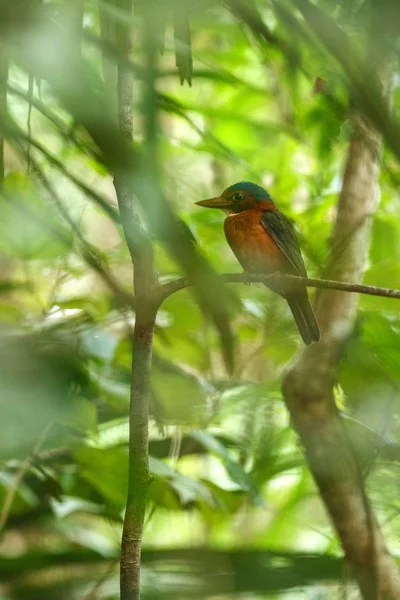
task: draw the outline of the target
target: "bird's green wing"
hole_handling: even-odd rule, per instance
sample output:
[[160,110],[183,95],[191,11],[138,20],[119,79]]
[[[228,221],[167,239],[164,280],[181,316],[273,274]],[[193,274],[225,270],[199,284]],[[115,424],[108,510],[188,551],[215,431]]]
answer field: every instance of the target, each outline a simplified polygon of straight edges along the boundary
[[262,213],[261,222],[266,231],[271,237],[283,253],[294,270],[294,274],[304,277],[307,277],[306,269],[304,264],[296,234],[290,221],[287,217],[277,210],[271,211],[267,210]]

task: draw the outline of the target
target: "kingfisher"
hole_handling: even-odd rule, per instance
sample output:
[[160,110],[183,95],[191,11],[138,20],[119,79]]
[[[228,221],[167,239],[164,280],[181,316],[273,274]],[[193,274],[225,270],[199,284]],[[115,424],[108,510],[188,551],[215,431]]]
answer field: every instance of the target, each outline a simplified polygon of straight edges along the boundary
[[[203,207],[223,209],[228,215],[224,222],[224,231],[228,243],[245,272],[265,274],[288,274],[304,277],[308,277],[295,231],[290,221],[276,206],[268,192],[262,187],[254,183],[243,181],[227,187],[220,196],[195,203]],[[284,297],[287,301],[304,343],[308,345],[320,340],[320,331],[312,308],[309,301],[306,287],[283,292],[271,283],[266,286]]]

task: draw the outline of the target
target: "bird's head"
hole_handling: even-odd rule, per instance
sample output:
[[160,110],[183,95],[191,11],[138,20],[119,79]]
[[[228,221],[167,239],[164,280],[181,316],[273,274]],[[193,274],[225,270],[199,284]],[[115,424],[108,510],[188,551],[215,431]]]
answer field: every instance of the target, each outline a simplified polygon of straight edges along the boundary
[[270,209],[274,204],[269,194],[265,189],[258,185],[250,182],[239,182],[225,189],[221,196],[197,202],[197,205],[205,207],[222,209],[230,213],[238,213],[247,210],[263,210]]

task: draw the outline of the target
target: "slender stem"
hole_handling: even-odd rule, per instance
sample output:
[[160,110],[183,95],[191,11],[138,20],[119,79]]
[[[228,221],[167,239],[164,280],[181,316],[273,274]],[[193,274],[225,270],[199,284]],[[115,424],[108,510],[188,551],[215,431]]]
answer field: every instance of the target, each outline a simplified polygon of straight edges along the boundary
[[90,186],[73,174],[70,170],[66,168],[62,161],[50,152],[34,137],[30,137],[14,123],[5,125],[0,122],[0,135],[5,135],[11,142],[14,140],[23,141],[32,146],[42,154],[47,160],[54,167],[84,193],[90,197],[99,207],[103,211],[115,222],[118,222],[118,216],[114,208],[108,202],[108,201],[99,194]]
[[[136,307],[136,318],[133,336],[130,406],[129,413],[129,463],[128,492],[121,544],[120,573],[120,600],[140,600],[140,574],[142,541],[148,489],[150,484],[148,456],[148,431],[150,379],[153,337],[157,310],[153,298],[157,288],[155,281],[152,244],[141,222],[133,190],[130,174],[119,168],[115,171],[114,182],[125,236],[134,268],[134,280]],[[127,67],[124,59],[129,59],[132,51],[133,33],[131,25],[127,22],[118,26],[117,37],[121,59],[118,64],[118,120],[120,132],[131,142],[133,132],[133,71]],[[122,0],[121,7],[129,16],[133,10],[133,0]]]
[[129,420],[130,426],[129,449],[129,475],[128,494],[121,545],[120,582],[121,600],[138,600],[140,596],[140,569],[143,528],[150,478],[148,462],[148,431],[150,376],[152,352],[152,345],[156,311],[151,309],[147,311],[137,311],[133,340],[133,346],[131,399]]
[[[305,278],[292,275],[275,274],[269,275],[261,274],[239,273],[230,273],[220,275],[221,279],[229,283],[258,283],[269,284],[283,292],[292,290],[298,286],[304,286],[314,288],[328,289],[360,294],[400,299],[400,290],[375,286],[312,278]],[[160,305],[167,297],[176,292],[191,286],[194,283],[187,277],[183,277],[163,284],[159,287],[158,294],[158,301]]]
[[8,518],[16,495],[19,487],[26,473],[46,439],[50,431],[54,424],[53,420],[46,425],[33,449],[32,453],[25,458],[16,474],[14,479],[6,494],[0,514],[0,533],[4,528]]

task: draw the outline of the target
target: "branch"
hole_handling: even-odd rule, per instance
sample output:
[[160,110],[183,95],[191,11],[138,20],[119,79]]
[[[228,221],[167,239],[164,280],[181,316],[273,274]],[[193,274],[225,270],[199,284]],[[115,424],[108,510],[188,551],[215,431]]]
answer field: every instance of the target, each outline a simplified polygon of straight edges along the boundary
[[[90,245],[82,233],[79,226],[70,215],[56,191],[35,159],[31,158],[31,162],[33,171],[41,185],[44,189],[62,217],[68,225],[76,238],[72,243],[75,245],[78,253],[89,267],[96,272],[112,293],[117,305],[123,307],[128,307],[135,310],[135,300],[134,296],[124,289],[115,278],[98,256],[94,247]],[[53,226],[50,221],[30,211],[31,217],[39,223],[46,229],[55,236],[55,239],[60,239],[68,248],[71,242],[69,236],[65,236],[62,230]],[[24,211],[30,210],[24,206]],[[13,203],[15,206],[15,199]]]
[[[31,36],[26,35],[14,42],[15,36],[8,36],[13,57],[25,68],[49,82],[54,93],[79,124],[85,128],[102,153],[104,163],[115,176],[115,182],[125,234],[132,258],[135,263],[135,280],[138,275],[144,285],[136,286],[136,296],[153,286],[152,254],[146,231],[141,227],[135,202],[131,202],[133,192],[137,201],[137,206],[143,211],[152,235],[165,245],[168,252],[193,279],[201,307],[213,320],[217,328],[226,364],[232,370],[234,339],[230,324],[230,313],[237,300],[232,292],[224,286],[206,260],[198,253],[188,226],[174,213],[162,192],[159,178],[148,178],[147,157],[142,144],[136,147],[126,131],[117,131],[111,115],[112,110],[104,92],[104,87],[92,65],[83,58],[78,62],[68,49],[68,42],[48,16],[41,13],[52,51],[44,54],[33,44]],[[119,109],[119,123],[129,123],[131,111],[127,105]],[[0,21],[0,29],[16,27],[11,19]],[[63,75],[67,72],[74,72],[74,85],[71,89],[70,80]],[[147,116],[155,112],[154,107],[146,102]],[[120,98],[125,97],[124,86],[119,85]],[[130,70],[122,75],[128,80],[132,79]],[[58,56],[62,57],[62,63],[53,59]],[[150,10],[154,3],[144,3]],[[124,64],[122,60],[120,74],[124,71]],[[126,98],[132,103],[132,97],[126,94]],[[146,129],[151,121],[146,118]],[[119,35],[118,40],[124,39]]]
[[[346,76],[349,89],[352,94],[352,101],[361,114],[365,115],[383,135],[387,144],[398,157],[400,157],[400,121],[391,115],[389,107],[382,94],[380,78],[375,69],[371,67],[371,55],[365,60],[360,60],[358,46],[352,43],[344,31],[337,25],[336,21],[325,13],[315,4],[307,0],[292,0],[293,6],[298,8],[303,15],[304,19],[316,38],[322,42],[328,52],[337,62],[341,68],[340,73]],[[376,56],[384,50],[389,58],[391,53],[395,56],[397,15],[392,11],[397,4],[391,0],[386,0],[382,6],[377,17],[380,21],[382,29],[374,29],[374,42],[370,44]],[[382,64],[390,65],[391,60],[383,59]]]
[[[305,287],[324,289],[328,289],[353,293],[398,299],[400,299],[400,290],[375,286],[322,279],[298,277],[293,275],[275,274],[269,275],[261,274],[239,273],[229,273],[220,275],[221,279],[227,283],[258,283],[269,284],[282,293],[286,293],[292,291],[298,287]],[[183,277],[163,284],[159,287],[157,300],[160,305],[167,297],[194,284],[188,277]]]
[[[20,89],[10,84],[7,87],[8,94],[14,95],[24,100],[28,103],[28,110],[34,108],[38,111],[56,128],[58,133],[64,139],[66,143],[73,143],[77,149],[84,153],[86,152],[90,153],[97,162],[101,163],[101,156],[96,152],[96,148],[90,146],[84,139],[81,132],[69,127],[58,115],[48,108],[46,104],[39,99],[30,95],[30,93]],[[27,138],[29,146],[31,145],[31,141],[32,135],[28,130],[27,134]]]
[[20,467],[16,473],[14,479],[9,488],[5,498],[3,504],[0,514],[0,532],[3,530],[7,522],[9,514],[19,487],[26,473],[46,439],[50,430],[54,424],[53,420],[46,425],[33,449],[32,453],[25,457]]
[[116,223],[119,221],[119,217],[114,207],[108,203],[108,201],[95,191],[81,179],[76,176],[55,156],[42,145],[36,138],[30,137],[14,123],[10,122],[4,123],[0,123],[0,132],[5,133],[10,140],[23,141],[37,149],[48,161],[53,166],[64,176],[68,179],[85,194],[91,198],[98,205],[100,209]]
[[[136,316],[133,337],[130,403],[129,416],[129,460],[128,491],[121,543],[120,574],[120,600],[140,600],[140,573],[142,541],[148,490],[150,485],[148,437],[150,382],[153,337],[155,325],[156,311],[152,296],[156,287],[152,243],[141,222],[130,178],[121,166],[115,172],[114,181],[125,237],[131,256],[134,269],[134,283],[136,299]],[[131,144],[133,133],[133,72],[125,65],[132,52],[132,26],[130,22],[119,25],[117,33],[120,59],[118,66],[118,122],[120,131]],[[130,16],[133,11],[133,0],[122,0],[121,8]]]
[[[348,563],[357,582],[364,600],[393,600],[400,597],[400,579],[396,564],[390,555],[366,494],[360,466],[335,404],[334,395],[338,369],[344,345],[353,327],[357,309],[357,298],[350,294],[322,291],[317,298],[316,314],[321,330],[321,341],[303,350],[284,378],[283,385],[284,397],[292,418],[292,422],[302,441],[310,468],[326,508],[341,541]],[[376,211],[376,197],[381,149],[381,137],[372,124],[359,113],[354,113],[354,130],[350,144],[332,239],[336,248],[340,247],[341,251],[330,264],[327,275],[333,279],[359,281],[363,275],[370,244],[371,215]],[[333,26],[329,29],[322,27],[317,31],[316,23],[327,25],[319,12],[319,19],[315,19],[316,7],[306,0],[296,1],[316,35],[332,36]],[[388,61],[373,66],[369,61],[369,72],[379,74],[385,87],[392,78],[381,70],[383,66],[387,69]],[[399,291],[371,288],[374,295],[398,297]],[[383,15],[386,9],[380,6],[373,23],[373,31],[379,31],[379,10]],[[370,292],[370,286],[354,286],[353,291]],[[375,36],[371,33],[371,47],[375,42]],[[346,60],[354,59],[346,53]]]

